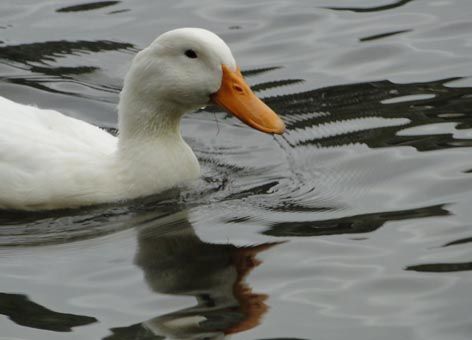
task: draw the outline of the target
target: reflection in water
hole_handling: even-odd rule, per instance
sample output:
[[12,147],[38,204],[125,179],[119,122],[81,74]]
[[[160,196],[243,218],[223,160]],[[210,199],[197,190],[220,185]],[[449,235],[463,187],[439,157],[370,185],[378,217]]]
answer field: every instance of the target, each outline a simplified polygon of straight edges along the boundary
[[96,1],[98,2],[94,2],[77,5],[70,6],[61,8],[56,10],[56,12],[71,12],[88,11],[98,9],[115,5],[121,2],[122,1]]
[[384,33],[372,35],[367,36],[359,39],[359,41],[363,42],[367,41],[371,41],[385,38],[396,35],[404,33],[407,33],[413,31],[410,29],[406,29],[402,30],[398,30]]
[[399,211],[374,213],[344,217],[336,219],[328,220],[305,221],[299,222],[287,222],[275,223],[267,230],[262,233],[266,235],[287,237],[290,236],[314,236],[359,233],[366,233],[374,231],[388,222],[419,218],[443,216],[449,215],[449,213],[442,205]]
[[414,265],[406,267],[406,270],[422,272],[435,272],[439,273],[444,272],[449,272],[468,271],[472,270],[472,262],[466,262],[462,263],[438,263],[428,264]]
[[370,7],[358,8],[360,7],[324,7],[326,8],[334,10],[343,11],[349,11],[361,13],[371,12],[375,12],[393,9],[400,7],[409,3],[413,1],[414,0],[399,0],[390,4],[380,6]]
[[134,50],[134,46],[131,43],[117,42],[106,40],[88,41],[84,40],[74,41],[61,40],[59,41],[54,41],[40,42],[25,44],[4,46],[0,47],[0,58],[18,64],[23,64],[27,65],[32,62],[40,63],[53,62],[58,58],[70,55],[81,53],[93,52],[95,53],[100,52],[122,50]]
[[107,40],[88,41],[84,40],[74,41],[60,40],[62,41],[54,41],[40,42],[25,44],[4,46],[0,47],[0,63],[6,64],[32,73],[34,75],[8,76],[0,77],[0,81],[31,87],[47,92],[67,94],[79,97],[84,97],[87,95],[68,91],[64,89],[58,89],[54,84],[60,81],[70,82],[82,85],[93,89],[115,94],[119,92],[120,89],[114,86],[100,84],[100,85],[88,83],[79,80],[77,76],[92,73],[100,69],[92,65],[62,66],[51,66],[50,63],[56,63],[58,58],[81,53],[96,53],[110,51],[136,51],[133,45],[129,43],[111,41]]
[[267,295],[256,293],[244,282],[245,277],[262,262],[256,259],[257,254],[272,247],[278,243],[267,243],[254,246],[240,247],[229,244],[211,244],[200,241],[188,219],[185,212],[180,212],[160,220],[158,224],[151,222],[146,226],[140,227],[138,238],[138,251],[134,262],[144,271],[146,281],[153,291],[163,294],[194,296],[198,302],[195,306],[155,317],[140,324],[111,329],[113,334],[104,339],[111,340],[134,338],[151,339],[171,338],[176,339],[223,339],[226,335],[241,332],[257,326],[268,307],[265,303]]
[[3,211],[0,215],[0,247],[32,246],[65,243],[98,237],[131,228],[152,219],[156,220],[164,216],[182,209],[178,190],[169,190],[164,193],[128,202],[86,207],[78,209],[67,209],[63,210],[30,212],[18,211]]
[[268,72],[277,70],[281,68],[280,66],[274,66],[270,67],[260,68],[248,70],[242,70],[242,74],[246,77],[254,76]]
[[0,293],[0,313],[6,316],[12,321],[19,325],[39,329],[60,332],[70,332],[74,327],[87,325],[98,321],[94,317],[55,312],[40,305],[30,300],[26,295],[18,294]]
[[[370,148],[411,146],[420,151],[427,151],[448,148],[472,146],[472,139],[457,137],[450,133],[439,134],[403,135],[398,134],[403,129],[438,123],[454,122],[458,130],[472,128],[472,117],[469,113],[472,102],[471,89],[466,87],[460,88],[445,87],[445,84],[459,78],[453,78],[425,83],[397,84],[388,81],[383,81],[335,86],[289,95],[266,98],[266,101],[284,116],[290,135],[290,145],[294,148],[304,145],[311,145],[319,147],[346,146],[356,143],[366,143]],[[422,97],[414,97],[410,100],[387,101],[413,95],[429,95]],[[376,126],[370,127],[368,122],[378,118],[382,118]],[[312,133],[295,135],[298,130],[303,131],[313,129]],[[317,134],[315,128],[323,126],[323,135]]]
[[461,244],[468,243],[472,242],[472,237],[468,237],[466,238],[465,238],[449,242],[444,245],[444,247],[449,246],[457,245]]

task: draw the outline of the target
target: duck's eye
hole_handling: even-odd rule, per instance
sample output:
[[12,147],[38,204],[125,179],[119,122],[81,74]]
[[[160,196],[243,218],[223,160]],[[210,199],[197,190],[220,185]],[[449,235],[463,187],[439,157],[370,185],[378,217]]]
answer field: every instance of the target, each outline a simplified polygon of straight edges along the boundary
[[197,55],[195,51],[191,49],[189,49],[185,51],[185,55],[189,58],[195,59],[196,57],[197,59]]

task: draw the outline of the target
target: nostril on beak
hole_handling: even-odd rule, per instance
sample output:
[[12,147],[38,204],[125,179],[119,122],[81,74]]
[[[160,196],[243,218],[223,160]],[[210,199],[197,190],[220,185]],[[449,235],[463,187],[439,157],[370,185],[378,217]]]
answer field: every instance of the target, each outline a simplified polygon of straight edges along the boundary
[[239,85],[237,84],[233,84],[233,89],[241,94],[245,93],[244,92],[243,88]]

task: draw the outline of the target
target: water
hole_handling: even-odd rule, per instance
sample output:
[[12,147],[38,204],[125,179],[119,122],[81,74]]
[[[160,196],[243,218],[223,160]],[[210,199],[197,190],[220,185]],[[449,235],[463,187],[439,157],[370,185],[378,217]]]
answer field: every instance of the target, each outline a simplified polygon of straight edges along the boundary
[[185,117],[183,133],[201,161],[204,176],[192,187],[133,202],[69,211],[27,214],[2,211],[0,221],[0,339],[52,340],[57,339],[221,339],[227,336],[236,339],[471,339],[472,333],[472,249],[471,209],[472,191],[472,58],[472,3],[466,0],[304,1],[111,1],[91,3],[76,1],[29,1],[0,3],[0,94],[20,102],[54,109],[112,130],[116,127],[115,105],[123,77],[133,54],[163,32],[176,27],[195,26],[211,29],[226,39],[247,78],[261,96],[282,115],[289,129],[282,138],[257,133],[212,107]]

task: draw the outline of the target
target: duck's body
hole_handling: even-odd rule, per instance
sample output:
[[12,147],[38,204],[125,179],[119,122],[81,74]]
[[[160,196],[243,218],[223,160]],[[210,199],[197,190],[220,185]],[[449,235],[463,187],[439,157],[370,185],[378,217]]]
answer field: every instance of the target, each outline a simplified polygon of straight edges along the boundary
[[113,168],[114,154],[117,147],[117,139],[104,131],[94,126],[52,110],[44,110],[15,103],[4,98],[0,98],[0,203],[0,209],[41,209],[67,207],[92,200],[103,201],[109,194],[110,188],[116,188],[112,185],[113,177],[104,175]]
[[0,97],[0,179],[0,209],[41,210],[67,208],[116,201],[148,195],[159,192],[199,176],[199,165],[195,155],[179,134],[172,134],[166,138],[154,138],[119,145],[118,138],[99,128],[83,121],[66,116],[56,111],[39,109],[35,107],[22,105]]
[[[233,96],[221,93],[226,77],[237,77],[236,65],[229,49],[222,40],[212,33],[201,29],[179,29],[164,34],[136,56],[126,77],[119,104],[119,136],[115,137],[103,130],[90,124],[64,115],[56,111],[21,105],[0,97],[0,209],[38,210],[67,208],[116,201],[154,194],[197,177],[200,172],[198,162],[193,152],[183,139],[180,132],[180,121],[183,114],[207,104],[211,95],[213,100],[234,113],[241,119],[251,125],[266,132],[280,133],[284,124],[272,127],[259,117],[253,117],[243,109],[233,108],[236,104],[224,98]],[[187,51],[197,51],[199,60]],[[262,112],[262,116],[273,113]]]

